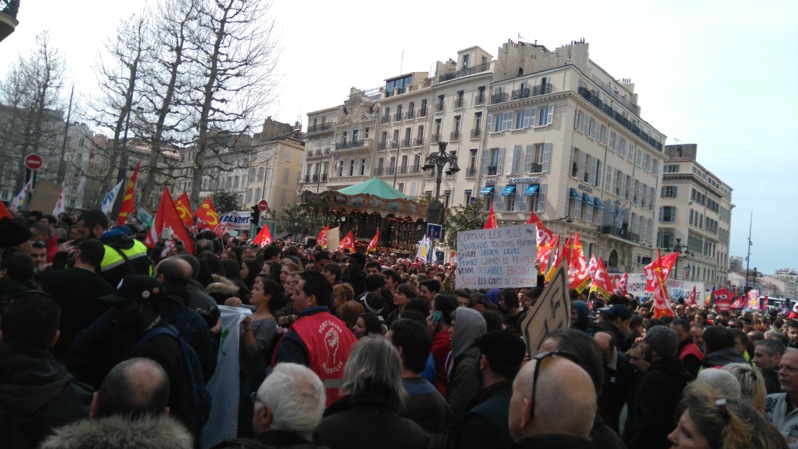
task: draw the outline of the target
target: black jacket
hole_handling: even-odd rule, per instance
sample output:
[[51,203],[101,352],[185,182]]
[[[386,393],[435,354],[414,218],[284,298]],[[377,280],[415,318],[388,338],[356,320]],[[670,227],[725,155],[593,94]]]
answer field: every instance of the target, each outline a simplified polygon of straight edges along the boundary
[[740,355],[734,347],[729,347],[705,354],[702,364],[702,368],[708,368],[721,367],[733,363],[748,363],[743,356]]
[[588,449],[599,448],[604,449],[599,446],[594,446],[589,440],[571,436],[551,434],[549,435],[540,435],[524,437],[517,439],[512,447],[515,449]]
[[330,449],[305,440],[296,434],[285,431],[279,430],[270,430],[251,439],[247,439],[241,438],[217,444],[211,449]]
[[210,332],[206,322],[198,312],[189,308],[185,305],[189,300],[189,295],[185,288],[168,281],[164,285],[167,295],[162,308],[161,315],[163,319],[177,329],[179,334],[196,352],[203,371],[205,382],[209,381],[215,370],[217,363],[219,344],[218,338]]
[[670,447],[671,443],[667,440],[667,436],[676,426],[675,409],[682,396],[682,392],[687,383],[692,380],[689,374],[678,359],[672,360],[660,360],[652,364],[649,370],[642,380],[630,414],[635,416],[635,421],[633,428],[628,428],[624,430],[628,436],[626,442],[629,449],[665,449]]
[[363,396],[355,398],[347,396],[329,406],[325,412],[325,416],[316,431],[314,438],[315,442],[335,449],[392,449],[427,448],[429,438],[419,425],[409,419],[401,417],[387,405],[388,396],[380,392],[371,392]]
[[43,438],[59,427],[80,419],[88,418],[92,397],[92,389],[87,385],[76,382],[61,364],[57,363],[48,351],[19,344],[3,343],[0,347],[0,447],[20,449],[36,448]]
[[482,390],[476,400],[476,406],[469,410],[464,419],[454,448],[487,448],[509,449],[512,445],[513,441],[509,431],[509,406],[512,393],[512,381],[502,381]]

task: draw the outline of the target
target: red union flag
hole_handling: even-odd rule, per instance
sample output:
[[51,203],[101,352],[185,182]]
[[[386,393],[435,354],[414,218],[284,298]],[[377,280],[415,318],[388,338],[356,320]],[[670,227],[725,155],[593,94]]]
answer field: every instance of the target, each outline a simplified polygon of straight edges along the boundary
[[190,227],[193,226],[193,216],[191,212],[191,208],[188,196],[185,191],[175,202],[175,206],[180,216],[181,220],[185,225]]
[[213,205],[210,197],[207,197],[194,214],[198,221],[198,227],[202,229],[212,229],[217,236],[223,234],[223,227],[220,222],[218,215]]
[[560,238],[559,234],[555,234],[552,238],[542,245],[537,254],[537,261],[540,266],[540,272],[545,273],[548,265],[550,256],[552,255],[552,251],[554,247],[559,247],[560,243]]
[[583,252],[579,235],[577,230],[569,248],[566,248],[566,254],[570,254],[567,259],[569,264],[568,269],[569,283],[569,287],[575,289],[581,294],[590,282],[590,277],[585,256]]
[[497,228],[498,226],[494,210],[493,203],[491,203],[490,206],[489,214],[483,229],[490,229]]
[[696,303],[696,299],[697,293],[696,286],[694,285],[691,293],[689,299],[689,305],[695,305]]
[[675,314],[670,306],[670,301],[665,284],[665,280],[679,253],[674,253],[667,255],[664,259],[658,251],[658,258],[653,262],[646,266],[644,270],[647,282],[646,291],[653,291],[654,307],[654,317],[658,319],[664,316],[668,315],[675,318]]
[[605,299],[608,300],[612,292],[612,283],[602,259],[599,257],[595,273],[592,277],[592,284],[589,291],[592,293],[594,292]]
[[328,224],[324,229],[321,230],[317,238],[317,245],[321,246],[322,248],[326,249],[327,245],[327,233],[330,228]]
[[124,225],[126,222],[127,216],[134,213],[135,207],[135,185],[140,166],[140,160],[136,166],[125,191],[117,220],[117,225]]
[[539,251],[543,246],[543,245],[549,241],[554,238],[554,233],[546,227],[536,214],[532,211],[530,211],[530,217],[526,224],[536,224],[536,242]]
[[617,287],[617,289],[621,291],[621,294],[626,295],[628,292],[627,286],[628,284],[628,273],[625,272],[624,274],[619,280]]
[[588,272],[591,278],[595,278],[596,272],[598,268],[598,262],[596,259],[595,255],[591,255],[591,258],[588,264]]
[[354,239],[351,229],[340,243],[339,245],[339,249],[343,250],[348,249],[351,251],[355,251]]
[[376,251],[378,244],[380,236],[380,230],[378,229],[375,235],[369,244],[367,248],[366,253],[373,252],[371,251]]
[[191,237],[180,219],[171,196],[167,187],[165,187],[156,213],[149,231],[143,242],[148,248],[153,248],[158,241],[165,227],[172,230],[175,237],[179,238],[190,255],[194,253]]
[[253,241],[253,244],[262,246],[261,247],[269,245],[272,243],[272,238],[268,224],[265,224]]

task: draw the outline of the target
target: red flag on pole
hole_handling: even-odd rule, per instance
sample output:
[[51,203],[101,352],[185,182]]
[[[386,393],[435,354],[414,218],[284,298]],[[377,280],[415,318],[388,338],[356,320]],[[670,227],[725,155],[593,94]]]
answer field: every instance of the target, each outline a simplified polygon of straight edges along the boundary
[[367,248],[366,253],[373,252],[371,251],[376,251],[378,244],[380,236],[380,229],[378,229],[375,235],[369,244]]
[[569,288],[575,288],[580,295],[590,282],[590,276],[588,271],[587,262],[582,247],[578,232],[573,233],[575,234],[569,248],[566,248],[566,254],[569,254],[568,259]]
[[628,292],[627,286],[628,284],[628,273],[625,272],[624,274],[619,280],[617,287],[618,290],[620,290],[622,295],[626,295]]
[[695,305],[696,303],[697,290],[695,285],[694,285],[691,293],[689,299],[689,305]]
[[559,234],[555,234],[551,239],[544,243],[542,245],[538,251],[537,256],[537,261],[540,266],[540,272],[545,274],[549,261],[549,259],[552,254],[552,250],[557,247],[559,247],[560,242],[560,238]]
[[133,214],[135,209],[135,185],[140,166],[140,160],[135,168],[132,176],[125,190],[122,203],[120,207],[119,214],[117,220],[117,225],[124,225],[128,215]]
[[165,187],[163,191],[162,197],[149,231],[143,242],[148,248],[153,248],[162,234],[164,229],[171,229],[173,235],[181,240],[189,254],[193,254],[193,244],[190,236],[186,228],[181,220],[168,189]]
[[483,229],[490,229],[497,228],[498,226],[494,210],[493,204],[491,203],[488,217]]
[[319,245],[323,248],[326,249],[327,245],[327,233],[330,228],[328,224],[324,229],[321,230],[317,238],[317,245]]
[[268,224],[265,224],[257,235],[253,241],[253,244],[263,246],[270,245],[272,242],[272,238]]
[[594,276],[593,277],[592,284],[589,291],[592,293],[594,292],[599,296],[603,297],[606,301],[609,299],[612,293],[612,282],[607,271],[602,259],[599,258]]
[[219,221],[218,215],[213,205],[210,197],[207,197],[196,211],[194,215],[198,220],[197,226],[202,229],[212,229],[217,236],[223,234],[223,227]]
[[10,218],[14,218],[4,204],[0,200],[0,218],[6,217]]
[[191,212],[191,208],[189,198],[185,191],[175,202],[175,206],[177,209],[180,216],[181,220],[186,226],[190,227],[194,225],[193,215]]
[[349,249],[351,253],[355,251],[354,239],[351,229],[340,243],[339,245],[339,249],[342,250]]
[[[669,315],[675,318],[675,314],[670,306],[670,299],[667,292],[666,285],[667,273],[669,273],[679,253],[673,253],[668,255],[663,258],[658,249],[658,258],[653,262],[645,267],[644,271],[647,283],[646,291],[653,291],[654,307],[654,318],[660,318],[665,315]],[[648,290],[650,285],[653,290]]]
[[537,247],[539,251],[546,242],[550,241],[554,237],[554,233],[546,227],[536,214],[532,211],[530,211],[530,217],[526,224],[536,224],[536,233]]

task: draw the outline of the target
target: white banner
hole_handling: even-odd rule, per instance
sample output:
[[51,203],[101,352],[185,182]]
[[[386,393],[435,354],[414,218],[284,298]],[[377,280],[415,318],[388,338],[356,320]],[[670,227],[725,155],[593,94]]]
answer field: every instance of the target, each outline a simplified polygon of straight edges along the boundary
[[486,289],[491,288],[512,288],[536,286],[538,272],[534,266],[537,254],[536,235],[536,228],[533,223],[513,226],[461,232],[457,236],[457,255],[456,288]]
[[207,384],[207,388],[212,398],[212,407],[209,419],[203,430],[201,437],[201,448],[207,449],[223,441],[236,438],[237,432],[238,409],[239,397],[239,326],[245,317],[252,313],[248,308],[239,307],[219,306],[222,321],[221,338],[217,366],[214,374]]
[[241,231],[250,229],[251,211],[233,211],[219,217],[219,219],[221,224],[231,230]]
[[[693,288],[696,287],[696,302],[703,305],[703,300],[708,293],[705,291],[704,282],[699,282],[683,281],[671,278],[666,279],[666,287],[669,297],[673,301],[683,297],[688,302]],[[641,298],[645,297],[648,300],[653,297],[653,292],[645,292],[646,281],[644,273],[628,273],[628,280],[627,291],[636,297]],[[618,281],[623,275],[618,273],[609,274],[614,287],[617,287]]]
[[114,186],[104,198],[102,202],[101,209],[105,214],[110,214],[114,205],[115,201],[124,181],[125,180],[121,180],[118,184]]

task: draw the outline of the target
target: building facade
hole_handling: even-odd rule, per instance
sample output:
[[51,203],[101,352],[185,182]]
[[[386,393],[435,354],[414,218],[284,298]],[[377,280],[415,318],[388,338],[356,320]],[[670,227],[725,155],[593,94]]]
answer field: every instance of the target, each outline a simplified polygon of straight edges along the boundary
[[668,145],[664,151],[668,157],[664,164],[662,186],[659,191],[660,205],[658,212],[658,222],[657,247],[665,249],[679,248],[682,252],[674,276],[691,281],[699,281],[709,285],[726,285],[730,264],[729,252],[732,209],[732,188],[697,162],[697,144],[692,144]]

